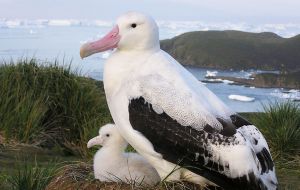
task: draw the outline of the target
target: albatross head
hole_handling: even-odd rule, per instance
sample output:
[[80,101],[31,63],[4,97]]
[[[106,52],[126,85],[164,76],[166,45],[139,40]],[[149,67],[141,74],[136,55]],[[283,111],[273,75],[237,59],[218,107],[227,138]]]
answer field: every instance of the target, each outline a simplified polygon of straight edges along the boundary
[[98,40],[93,42],[89,42],[83,45],[80,50],[81,59],[91,55],[95,53],[101,52],[112,49],[117,48],[118,52],[119,51],[146,50],[159,49],[159,37],[158,28],[156,23],[151,17],[141,13],[137,12],[128,12],[118,18],[116,24],[111,31],[102,38]]
[[89,140],[87,144],[87,147],[90,148],[96,145],[100,145],[104,147],[109,147],[113,146],[116,147],[125,148],[127,145],[127,143],[119,133],[116,126],[112,124],[107,124],[103,126],[102,126],[99,131],[99,135]]

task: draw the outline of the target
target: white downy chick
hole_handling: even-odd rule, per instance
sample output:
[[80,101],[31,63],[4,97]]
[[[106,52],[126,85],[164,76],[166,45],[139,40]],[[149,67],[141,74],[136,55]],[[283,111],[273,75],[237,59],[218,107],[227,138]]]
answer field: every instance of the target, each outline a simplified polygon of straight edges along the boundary
[[114,124],[106,124],[99,129],[99,135],[89,140],[87,147],[89,148],[96,145],[100,145],[103,147],[97,151],[94,157],[94,161],[93,166],[95,178],[101,181],[108,181],[132,183],[144,185],[154,185],[160,181],[160,178],[157,172],[143,157],[136,153],[128,153],[124,152],[124,151],[128,144],[125,140],[120,134]]

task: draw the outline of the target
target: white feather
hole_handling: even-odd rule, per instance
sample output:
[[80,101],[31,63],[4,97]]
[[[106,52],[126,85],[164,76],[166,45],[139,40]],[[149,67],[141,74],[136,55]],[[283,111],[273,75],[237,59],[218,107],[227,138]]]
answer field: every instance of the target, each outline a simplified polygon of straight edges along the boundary
[[[136,153],[127,153],[123,151],[125,147],[126,149],[127,143],[122,137],[119,133],[115,126],[111,124],[108,124],[100,128],[99,135],[96,140],[97,140],[104,146],[99,150],[97,151],[94,157],[94,161],[93,165],[95,178],[101,181],[108,181],[123,182],[132,183],[134,182],[138,184],[154,185],[160,181],[159,175],[156,171],[143,157]],[[97,143],[93,139],[89,141],[88,145],[92,143]],[[108,133],[109,137],[105,137]]]
[[[128,107],[130,100],[141,96],[145,98],[147,102],[153,105],[158,113],[164,112],[183,126],[191,126],[201,131],[206,123],[215,128],[216,131],[221,131],[223,127],[216,118],[221,118],[230,121],[230,115],[234,114],[221,100],[200,82],[174,59],[159,48],[158,30],[154,21],[149,17],[139,13],[132,12],[119,17],[117,24],[120,28],[121,44],[115,52],[110,56],[105,65],[104,74],[104,85],[109,108],[113,118],[117,125],[123,137],[142,155],[155,167],[161,178],[165,178],[177,166],[172,163],[163,160],[162,156],[154,150],[151,142],[140,133],[132,128],[129,119]],[[230,169],[222,172],[229,177],[234,178],[240,176],[247,175],[252,171],[257,178],[266,179],[273,179],[273,183],[277,183],[275,174],[275,170],[269,172],[261,175],[258,160],[254,155],[263,147],[267,147],[265,140],[261,134],[257,134],[259,141],[258,145],[254,146],[252,140],[251,127],[244,127],[236,131],[238,132],[234,136],[237,143],[230,145],[216,145],[208,141],[207,146],[213,154],[212,160],[230,165]],[[126,27],[133,22],[141,23],[135,31]],[[180,171],[171,175],[168,179],[173,180],[179,180]],[[276,185],[263,181],[271,189],[275,189]]]

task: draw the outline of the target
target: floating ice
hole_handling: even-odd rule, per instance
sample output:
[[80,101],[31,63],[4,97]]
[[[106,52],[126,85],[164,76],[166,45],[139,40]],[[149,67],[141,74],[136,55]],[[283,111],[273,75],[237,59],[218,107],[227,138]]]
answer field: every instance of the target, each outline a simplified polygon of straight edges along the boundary
[[287,92],[291,93],[299,93],[299,91],[300,90],[292,89]]
[[234,82],[235,81],[226,80],[222,80],[223,83],[228,84],[233,84]]
[[282,90],[277,89],[270,93],[271,95],[282,99],[288,99],[300,101],[300,91],[295,89],[292,89],[288,91],[284,92],[280,91]]
[[11,28],[15,28],[21,26],[22,22],[23,21],[17,20],[9,20],[5,22],[6,27]]
[[225,80],[227,79],[214,78],[210,78],[203,81],[214,83],[218,83],[233,84],[234,82],[235,81]]
[[205,77],[215,77],[217,75],[218,71],[206,71],[206,73]]
[[255,79],[251,77],[255,72],[251,71],[252,72],[243,72],[245,73],[244,78],[251,79]]
[[69,20],[65,19],[66,20],[50,20],[48,24],[50,26],[72,26],[72,24],[74,21],[73,20]]
[[229,95],[228,98],[232,100],[235,100],[245,102],[251,102],[255,100],[255,98],[245,96],[241,95],[237,95],[231,94],[233,95]]

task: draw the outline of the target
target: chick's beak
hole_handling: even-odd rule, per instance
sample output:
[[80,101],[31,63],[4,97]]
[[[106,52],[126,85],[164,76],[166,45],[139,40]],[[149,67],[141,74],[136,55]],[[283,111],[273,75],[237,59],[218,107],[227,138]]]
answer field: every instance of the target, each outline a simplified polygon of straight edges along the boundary
[[92,42],[88,42],[82,45],[80,49],[80,55],[82,59],[96,53],[101,52],[112,49],[116,48],[121,37],[120,38],[119,31],[119,27],[116,25],[111,31],[102,38],[96,41]]
[[87,148],[90,148],[96,145],[102,145],[103,141],[101,137],[99,136],[97,136],[89,140],[87,144]]

